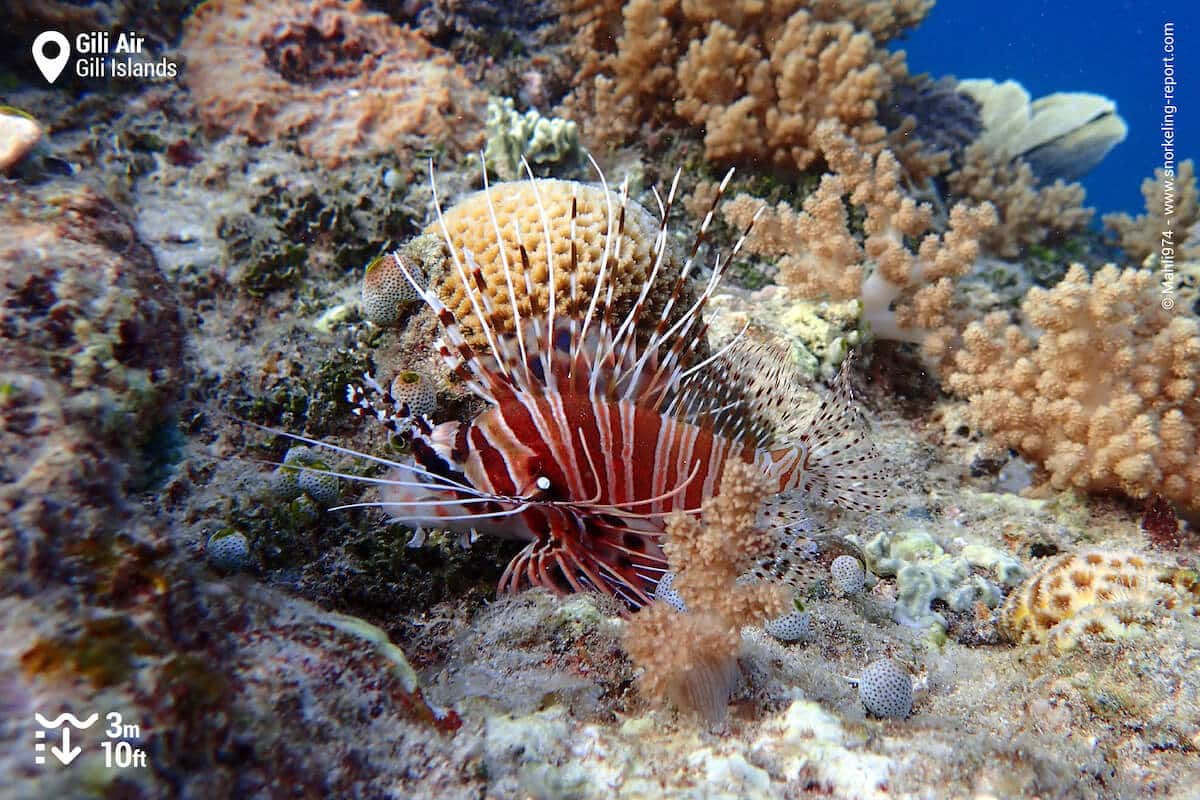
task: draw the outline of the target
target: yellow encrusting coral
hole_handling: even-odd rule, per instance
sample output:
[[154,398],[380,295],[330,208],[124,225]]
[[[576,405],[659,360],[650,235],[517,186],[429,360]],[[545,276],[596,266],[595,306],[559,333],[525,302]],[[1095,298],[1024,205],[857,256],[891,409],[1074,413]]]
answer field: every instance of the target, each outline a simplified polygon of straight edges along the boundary
[[719,722],[725,718],[726,705],[737,675],[736,660],[741,644],[741,626],[759,624],[784,612],[790,605],[791,591],[779,584],[737,581],[757,560],[773,552],[777,544],[771,532],[757,526],[758,511],[769,488],[766,478],[752,465],[734,459],[725,466],[719,495],[703,502],[702,521],[677,513],[667,521],[668,538],[663,547],[676,574],[674,585],[690,610],[682,613],[660,599],[630,619],[624,639],[626,652],[643,671],[638,683],[642,692],[651,699],[668,700],[682,710],[694,711],[709,722]]
[[1026,644],[1048,643],[1058,653],[1072,649],[1083,635],[1116,640],[1133,634],[1131,629],[1151,622],[1146,611],[1200,613],[1200,582],[1195,571],[1157,562],[1137,553],[1118,551],[1093,551],[1059,556],[1048,561],[1009,596],[1001,612],[998,630],[1010,641]]
[[[623,318],[654,271],[656,239],[660,229],[659,221],[637,203],[626,202],[623,235],[616,236],[621,209],[620,197],[597,186],[571,181],[541,179],[494,184],[488,191],[473,193],[443,213],[447,236],[462,260],[468,250],[483,272],[487,292],[498,313],[493,327],[502,332],[514,331],[514,319],[505,264],[511,277],[511,290],[522,319],[546,312],[549,300],[550,272],[552,262],[558,314],[583,316],[608,254],[606,284],[613,287],[613,304],[617,320]],[[474,347],[487,344],[454,262],[448,257],[429,269],[429,285],[462,323],[468,340]],[[668,248],[646,302],[643,325],[654,327],[680,275],[681,260],[668,241]],[[687,291],[676,305],[672,318],[689,308]],[[522,246],[527,257],[533,294],[528,294]],[[435,220],[425,233],[442,238],[441,224]],[[575,293],[572,299],[572,224],[574,228]],[[547,237],[551,256],[547,259]]]
[[1011,325],[1006,312],[997,312],[969,325],[963,336],[964,348],[956,353],[949,388],[970,400],[969,415],[974,426],[991,434],[996,446],[1014,449],[1043,467],[1054,487],[1121,492],[1138,499],[1157,493],[1188,509],[1200,509],[1200,397],[1200,321],[1187,311],[1163,309],[1158,291],[1158,277],[1150,271],[1120,270],[1108,265],[1090,278],[1082,266],[1074,265],[1060,284],[1050,290],[1031,289],[1022,306],[1029,328]]

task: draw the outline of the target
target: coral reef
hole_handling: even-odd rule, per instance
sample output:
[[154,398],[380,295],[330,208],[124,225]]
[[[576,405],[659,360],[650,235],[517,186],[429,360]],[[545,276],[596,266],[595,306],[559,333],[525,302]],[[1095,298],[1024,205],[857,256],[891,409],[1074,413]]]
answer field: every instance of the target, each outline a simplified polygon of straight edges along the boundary
[[[1138,266],[1153,254],[1165,255],[1162,248],[1170,248],[1172,256],[1178,256],[1184,246],[1192,241],[1195,229],[1200,220],[1200,191],[1197,186],[1194,160],[1188,159],[1179,164],[1177,173],[1168,175],[1163,168],[1156,168],[1154,177],[1144,179],[1141,189],[1145,202],[1146,213],[1135,218],[1123,213],[1105,214],[1104,223],[1117,237],[1123,250]],[[1169,198],[1172,209],[1168,215],[1164,204]],[[1163,235],[1170,229],[1170,236]]]
[[632,669],[621,651],[619,609],[598,595],[580,594],[560,599],[543,590],[534,590],[498,600],[471,622],[471,627],[454,638],[448,656],[457,666],[428,684],[426,692],[432,703],[453,704],[462,714],[472,711],[524,715],[558,704],[582,717],[594,713],[596,708],[620,701],[622,683],[631,680]]
[[[678,709],[695,712],[711,724],[721,724],[726,717],[728,700],[737,676],[736,658],[741,646],[741,627],[779,616],[788,606],[791,592],[777,584],[738,581],[758,560],[773,553],[777,545],[773,533],[757,527],[758,510],[767,490],[766,480],[754,466],[732,459],[725,467],[719,494],[702,505],[703,522],[678,514],[668,520],[668,539],[663,548],[676,575],[673,586],[686,604],[686,614],[664,601],[653,603],[630,620],[623,641],[631,660],[642,669],[638,686],[647,697],[671,701]],[[686,649],[669,645],[681,638],[690,644]]]
[[[499,331],[513,332],[512,298],[524,319],[547,308],[551,266],[558,298],[571,298],[558,306],[558,313],[583,315],[602,269],[608,269],[607,281],[613,286],[614,318],[624,318],[648,279],[655,277],[641,320],[647,334],[656,324],[679,277],[683,259],[670,239],[666,256],[655,274],[655,244],[661,224],[646,210],[633,201],[626,201],[622,236],[615,236],[607,252],[610,203],[615,215],[622,201],[615,192],[605,193],[599,186],[558,180],[539,180],[496,184],[461,200],[443,214],[446,232],[461,261],[468,250],[481,268],[496,315],[491,327]],[[483,348],[487,345],[453,259],[448,257],[426,267],[430,285],[460,320],[469,343]],[[688,290],[671,312],[673,321],[688,308]],[[572,241],[576,242],[574,288],[570,271]],[[441,225],[436,221],[426,232],[441,236]],[[527,278],[532,280],[533,296],[527,293]]]
[[409,169],[422,169],[397,155],[381,154],[371,159],[353,159],[333,173],[290,149],[284,141],[255,147],[235,137],[225,137],[209,147],[200,163],[175,163],[159,155],[149,159],[153,168],[137,182],[137,195],[145,199],[136,226],[180,291],[205,304],[227,282],[258,298],[299,294],[301,313],[333,288],[326,279],[360,267],[416,231],[424,199]]
[[[958,83],[909,77],[883,46],[929,11],[926,0],[565,0],[575,16],[558,25],[559,0],[211,2],[188,21],[183,82],[151,85],[40,80],[26,62],[36,31],[138,30],[156,53],[180,39],[182,4],[124,0],[89,6],[21,0],[0,32],[8,54],[4,99],[35,115],[42,139],[0,182],[0,734],[0,794],[22,797],[532,797],[614,798],[1189,797],[1200,780],[1200,588],[1195,569],[1198,240],[1192,163],[1178,165],[1172,253],[1163,253],[1158,213],[1110,226],[1149,274],[1064,266],[1092,259],[1075,188],[1043,184],[1026,158],[988,157]],[[740,162],[730,220],[714,219],[691,272],[695,282],[764,201],[759,257],[738,265],[705,307],[706,336],[719,347],[746,325],[745,404],[778,434],[813,392],[780,385],[827,375],[873,331],[909,342],[966,341],[958,368],[939,375],[961,398],[940,397],[910,347],[874,342],[853,387],[870,412],[869,440],[897,466],[883,510],[861,518],[792,495],[767,499],[736,463],[715,501],[671,522],[670,565],[651,608],[635,614],[595,595],[493,594],[519,543],[485,537],[467,550],[451,532],[426,529],[428,547],[410,548],[414,531],[354,505],[375,503],[383,467],[244,424],[253,421],[384,459],[408,458],[404,442],[352,418],[344,387],[367,373],[436,423],[472,420],[480,408],[437,368],[432,315],[414,303],[396,257],[453,301],[461,276],[442,245],[423,163],[433,154],[460,258],[470,249],[501,314],[544,308],[548,269],[538,199],[557,224],[577,200],[578,294],[594,285],[613,193],[574,183],[498,186],[500,236],[478,186],[481,165],[458,155],[483,141],[484,94],[505,98],[508,159],[548,131],[526,109],[552,114],[567,90],[581,136],[622,129],[595,157],[630,174],[616,314],[645,286],[661,226],[647,185],[683,162],[677,201],[700,221],[715,195],[712,159]],[[115,711],[140,727],[147,768],[106,770],[96,729],[73,739],[85,750],[71,766],[31,763],[32,715]],[[657,320],[685,257],[676,207],[644,319]],[[571,288],[566,228],[549,231],[559,289]],[[947,185],[952,199],[995,203],[1000,223],[938,205]],[[1178,305],[1167,313],[1159,287],[1173,256]],[[586,52],[576,74],[562,44],[577,32]],[[572,159],[537,169],[585,181]],[[719,722],[719,734],[647,696]],[[1066,491],[1028,489],[1036,469]],[[785,566],[799,593],[768,585]],[[514,221],[531,260],[527,292]],[[517,280],[509,297],[497,237]],[[687,285],[673,309],[695,302]]]
[[890,54],[880,45],[922,19],[930,4],[915,1],[860,3],[744,2],[713,4],[659,0],[633,0],[623,5],[611,0],[603,4],[576,3],[577,50],[583,63],[582,78],[566,105],[591,142],[624,142],[644,124],[654,127],[698,126],[703,130],[706,159],[721,163],[759,163],[794,172],[814,165],[821,155],[812,137],[819,123],[835,124],[872,155],[883,147],[886,132],[875,118],[895,79],[906,75],[902,54]]
[[[830,125],[821,125],[815,136],[834,173],[823,176],[819,188],[805,201],[801,213],[783,203],[763,215],[746,247],[750,252],[784,254],[779,263],[779,282],[805,297],[862,298],[864,320],[879,339],[920,342],[934,364],[946,358],[961,321],[955,318],[954,279],[966,273],[978,254],[977,240],[996,222],[991,206],[956,205],[950,212],[948,230],[940,236],[930,231],[932,212],[927,205],[917,203],[902,190],[900,166],[888,150],[873,158]],[[757,210],[757,201],[741,194],[723,206],[722,213],[732,224],[745,224]],[[860,243],[851,232],[843,197],[848,195],[851,205],[865,207],[864,240]],[[920,241],[914,253],[906,242],[914,239]]]
[[182,75],[205,122],[214,129],[237,132],[258,143],[295,133],[302,153],[334,168],[352,154],[369,155],[387,151],[415,151],[432,146],[468,153],[482,144],[484,97],[476,91],[456,64],[411,30],[395,25],[383,14],[368,11],[360,1],[320,0],[310,3],[225,2],[218,0],[201,5],[185,23],[182,50],[188,65]]
[[1021,307],[1034,336],[1011,324],[1006,313],[998,311],[970,325],[964,334],[964,348],[956,354],[949,387],[969,399],[972,424],[991,434],[996,445],[1013,448],[1043,468],[1055,488],[1075,487],[1096,492],[1119,491],[1138,499],[1155,492],[1188,509],[1200,508],[1200,464],[1196,458],[1200,401],[1196,400],[1200,359],[1200,321],[1190,314],[1165,310],[1159,302],[1156,276],[1149,271],[1119,270],[1109,265],[1091,277],[1077,264],[1055,289],[1031,289]]
[[[0,238],[0,361],[3,365],[4,407],[13,420],[4,430],[15,439],[5,447],[6,472],[17,484],[46,477],[43,473],[65,452],[80,456],[97,443],[118,459],[109,464],[112,474],[87,478],[109,486],[100,493],[147,479],[155,432],[168,421],[170,404],[183,375],[181,313],[150,252],[112,202],[86,187],[25,189],[5,186]],[[55,491],[44,486],[40,491],[52,496]]]
[[488,168],[505,181],[522,177],[522,158],[533,168],[579,159],[579,144],[577,124],[570,120],[543,117],[535,108],[522,113],[517,111],[511,98],[491,99],[488,103],[484,158]]
[[[57,180],[35,189],[6,185],[0,234],[0,276],[2,280],[0,443],[5,469],[0,495],[0,655],[5,741],[28,739],[32,715],[117,711],[143,731],[139,745],[153,755],[153,769],[106,770],[96,737],[86,733],[77,740],[86,750],[68,769],[31,769],[29,748],[6,748],[1,758],[6,790],[18,797],[128,795],[156,798],[187,794],[214,796],[261,791],[277,781],[281,764],[298,783],[353,795],[362,784],[361,770],[331,774],[325,764],[367,763],[364,742],[397,740],[395,724],[412,727],[417,741],[453,718],[437,717],[421,698],[415,676],[377,629],[231,577],[229,584],[202,568],[202,545],[172,515],[196,465],[178,468],[164,487],[147,462],[167,457],[164,430],[172,421],[185,374],[184,318],[155,259],[114,204],[87,187]],[[214,539],[209,555],[227,567],[242,566],[248,537],[229,530]],[[342,734],[299,741],[293,732],[308,728],[313,701],[323,703],[322,725],[344,725]],[[391,729],[388,736],[359,736],[366,719]]]
[[1011,641],[1026,644],[1047,643],[1052,650],[1062,652],[1074,649],[1085,636],[1117,641],[1138,635],[1138,629],[1153,625],[1165,615],[1175,611],[1200,617],[1200,580],[1194,570],[1175,567],[1136,553],[1111,550],[1093,550],[1051,558],[1008,597],[1000,614],[999,631]]
[[799,299],[781,287],[770,284],[761,289],[748,293],[728,291],[713,297],[709,305],[713,312],[710,324],[710,338],[715,342],[726,342],[748,324],[753,325],[748,335],[763,334],[763,338],[773,339],[782,353],[794,363],[801,383],[808,384],[813,378],[832,379],[850,350],[862,344],[864,340],[860,327],[861,308],[857,299],[838,302]]

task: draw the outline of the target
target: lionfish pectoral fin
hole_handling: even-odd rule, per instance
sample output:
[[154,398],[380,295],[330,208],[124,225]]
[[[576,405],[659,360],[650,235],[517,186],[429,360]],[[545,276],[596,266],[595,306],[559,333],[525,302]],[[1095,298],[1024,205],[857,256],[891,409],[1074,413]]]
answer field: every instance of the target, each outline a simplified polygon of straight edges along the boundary
[[800,592],[805,592],[817,584],[829,580],[829,566],[835,558],[841,555],[851,555],[866,565],[867,561],[861,549],[844,537],[831,534],[815,534],[796,538],[792,541],[782,543],[774,553],[758,562],[749,573],[753,578],[764,581],[787,584]]
[[602,580],[594,573],[588,576],[587,566],[578,564],[567,547],[545,542],[531,542],[508,564],[499,583],[499,593],[516,593],[534,587],[545,588],[560,596],[588,590],[601,590]]
[[866,419],[854,398],[849,372],[855,355],[852,350],[847,356],[827,395],[809,416],[796,427],[786,446],[773,452],[772,456],[784,477],[784,488],[799,488],[811,499],[826,501],[849,510],[868,512],[880,509],[888,494],[886,463],[874,441]]
[[667,562],[655,535],[614,526],[604,526],[588,532],[586,542],[577,536],[529,543],[508,565],[500,581],[500,593],[512,593],[536,586],[542,587],[561,595],[575,592],[592,591],[619,599],[632,608],[639,608],[650,603],[659,580],[667,569]]
[[423,432],[431,430],[432,424],[427,417],[412,412],[408,404],[399,401],[393,397],[389,389],[384,387],[368,374],[363,374],[362,385],[350,384],[346,386],[346,400],[353,406],[352,413],[359,417],[372,417],[389,431],[392,435],[406,440],[410,438],[414,427]]
[[779,493],[765,499],[760,507],[757,521],[760,526],[775,533],[778,540],[786,544],[794,540],[801,534],[814,530],[815,522],[808,512],[806,498],[802,492],[794,490]]
[[785,441],[796,426],[796,409],[806,406],[806,397],[802,389],[809,379],[792,356],[789,345],[778,334],[754,324],[747,324],[740,334],[727,344],[698,371],[690,371],[682,389],[689,401],[678,404],[687,419],[708,425],[725,436],[767,450],[776,442]]

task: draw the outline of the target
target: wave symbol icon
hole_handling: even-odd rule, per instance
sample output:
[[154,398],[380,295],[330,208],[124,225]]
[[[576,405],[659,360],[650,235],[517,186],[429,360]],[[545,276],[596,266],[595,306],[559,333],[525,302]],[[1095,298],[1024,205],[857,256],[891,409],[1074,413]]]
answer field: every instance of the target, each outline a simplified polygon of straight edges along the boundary
[[87,729],[96,722],[99,717],[98,713],[94,713],[82,721],[70,713],[63,713],[54,719],[49,720],[39,713],[35,713],[35,718],[38,723],[45,728],[58,728],[62,726],[64,722],[68,722],[74,727],[78,729]]

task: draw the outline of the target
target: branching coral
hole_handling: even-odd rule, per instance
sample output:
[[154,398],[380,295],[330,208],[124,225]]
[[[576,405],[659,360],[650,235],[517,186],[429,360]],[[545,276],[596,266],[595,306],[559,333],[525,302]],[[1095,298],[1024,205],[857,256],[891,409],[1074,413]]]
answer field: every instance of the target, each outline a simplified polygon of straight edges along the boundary
[[201,117],[213,128],[240,132],[256,142],[296,133],[303,153],[334,167],[351,154],[410,149],[434,144],[468,152],[482,144],[482,114],[486,103],[449,56],[428,44],[419,34],[393,24],[385,15],[366,11],[361,0],[317,0],[311,3],[229,2],[214,0],[199,7],[186,24],[182,46],[188,65],[183,78],[195,96]]
[[544,117],[534,108],[522,113],[517,111],[511,98],[489,100],[487,110],[487,143],[484,155],[488,168],[505,180],[513,180],[522,177],[522,159],[526,160],[531,166],[550,165],[579,158],[577,123],[567,120]]
[[[978,254],[977,240],[996,223],[991,205],[972,207],[960,203],[950,211],[947,231],[940,236],[932,232],[932,210],[908,197],[902,189],[900,164],[888,150],[874,156],[859,149],[853,141],[828,123],[819,127],[814,135],[834,174],[826,175],[799,213],[782,203],[761,217],[747,246],[751,252],[783,256],[779,262],[779,282],[806,297],[841,300],[862,297],[864,318],[879,338],[922,343],[932,361],[942,360],[959,326],[953,318],[954,279],[966,273]],[[741,194],[722,208],[728,221],[743,226],[757,210],[758,200]],[[847,195],[851,205],[865,208],[864,239],[861,243],[852,233],[844,199]],[[915,253],[905,241],[920,238]]]
[[782,613],[790,603],[790,591],[781,585],[737,581],[758,559],[773,552],[777,543],[771,531],[756,527],[757,514],[768,489],[766,479],[751,465],[734,460],[725,467],[719,495],[703,503],[703,522],[679,513],[667,522],[669,539],[663,547],[676,574],[675,586],[689,610],[686,614],[664,601],[655,602],[629,621],[624,643],[630,658],[643,670],[639,688],[649,697],[668,700],[681,709],[696,711],[709,722],[721,722],[737,675],[736,659],[741,643],[741,626],[761,623]]
[[[1161,168],[1155,170],[1155,176],[1142,182],[1142,192],[1145,202],[1146,213],[1135,219],[1122,212],[1104,216],[1104,224],[1115,233],[1128,256],[1140,266],[1151,253],[1157,253],[1165,245],[1169,245],[1177,251],[1186,242],[1190,242],[1200,218],[1200,191],[1197,186],[1194,160],[1188,160],[1180,164],[1177,174],[1169,175]],[[1168,241],[1163,235],[1168,228],[1174,232]],[[1165,210],[1169,198],[1172,207],[1169,216]]]
[[998,224],[981,233],[980,246],[987,253],[1004,258],[1016,258],[1031,246],[1057,242],[1084,230],[1092,218],[1093,210],[1082,206],[1086,192],[1080,184],[1056,180],[1051,184],[1039,187],[1032,168],[1022,160],[1005,161],[994,157],[982,143],[966,148],[962,166],[947,176],[948,187],[955,196],[968,200],[991,202],[997,210]]
[[933,0],[809,0],[805,5],[818,20],[829,22],[844,20],[869,33],[878,41],[888,41],[898,37],[907,30],[917,26],[934,6]]
[[1036,332],[1033,338],[999,311],[971,324],[964,333],[964,349],[955,355],[955,372],[948,378],[951,389],[969,398],[972,423],[992,434],[997,445],[1015,449],[1044,468],[1056,488],[1075,487],[1092,491],[1120,491],[1138,499],[1157,493],[1186,508],[1200,509],[1200,462],[1198,458],[1200,410],[1197,388],[1200,377],[1200,321],[1185,312],[1164,310],[1160,304],[1155,273],[1106,266],[1092,278],[1076,264],[1054,290],[1031,289],[1023,305],[1024,316]]
[[692,0],[629,0],[617,16],[614,4],[580,13],[581,31],[576,45],[584,61],[583,82],[566,104],[575,118],[593,125],[587,132],[593,141],[627,139],[644,123],[702,125],[707,159],[726,163],[751,161],[789,170],[806,169],[820,154],[812,139],[816,126],[826,119],[838,124],[869,152],[876,153],[884,146],[885,130],[876,120],[877,109],[896,79],[907,74],[902,54],[890,54],[879,44],[919,21],[930,6],[922,0],[862,3],[785,0],[721,3]]

